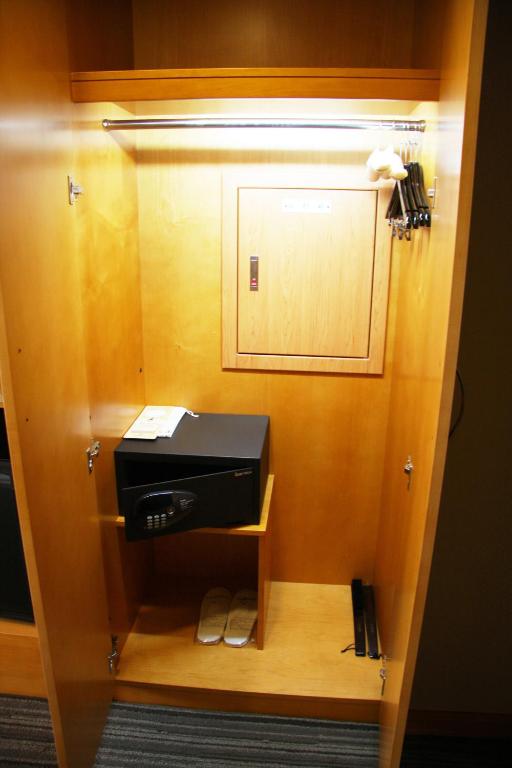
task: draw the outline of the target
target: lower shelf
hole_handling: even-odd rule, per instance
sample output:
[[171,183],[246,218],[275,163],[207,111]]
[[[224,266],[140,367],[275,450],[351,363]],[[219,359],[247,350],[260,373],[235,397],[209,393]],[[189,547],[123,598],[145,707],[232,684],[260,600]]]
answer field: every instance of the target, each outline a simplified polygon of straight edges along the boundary
[[380,697],[379,662],[365,658],[356,658],[351,651],[341,655],[340,650],[353,641],[353,629],[350,587],[274,582],[271,589],[264,650],[259,652],[253,644],[237,650],[223,646],[204,646],[194,643],[200,600],[197,595],[180,596],[180,600],[159,598],[142,606],[137,619],[122,651],[116,686],[116,699],[247,711],[272,712],[276,714],[303,715],[372,722],[377,722]]
[[34,625],[25,622],[0,619],[0,693],[27,696],[46,697],[46,687],[44,683],[37,630]]

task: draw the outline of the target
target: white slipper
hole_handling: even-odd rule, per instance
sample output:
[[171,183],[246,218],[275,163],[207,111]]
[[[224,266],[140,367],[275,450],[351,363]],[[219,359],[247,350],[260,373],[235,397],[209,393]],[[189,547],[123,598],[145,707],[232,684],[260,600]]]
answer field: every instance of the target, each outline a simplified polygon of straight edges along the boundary
[[204,595],[201,606],[200,616],[197,633],[197,639],[199,643],[206,644],[216,644],[220,642],[227,622],[231,602],[231,594],[227,589],[220,587],[211,589]]
[[239,590],[234,596],[230,607],[228,619],[224,634],[224,643],[233,647],[241,647],[245,645],[249,642],[257,617],[257,593],[252,590]]

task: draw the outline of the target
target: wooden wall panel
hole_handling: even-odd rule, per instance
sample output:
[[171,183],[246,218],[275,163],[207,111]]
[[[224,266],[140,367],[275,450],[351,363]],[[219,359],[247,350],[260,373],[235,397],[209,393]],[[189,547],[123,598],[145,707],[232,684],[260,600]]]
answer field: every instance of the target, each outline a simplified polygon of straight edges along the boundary
[[[97,105],[77,105],[74,111],[75,139],[75,175],[85,192],[75,202],[78,242],[83,270],[83,297],[91,425],[93,436],[101,442],[101,456],[94,462],[99,511],[102,518],[102,531],[112,632],[122,638],[133,622],[144,586],[151,554],[150,544],[129,547],[113,522],[118,513],[116,496],[113,451],[123,434],[145,404],[138,238],[138,217],[134,135],[118,135],[113,139],[100,127],[105,107]],[[109,104],[109,113],[120,119],[129,117],[131,113],[121,106]]]
[[445,36],[445,17],[447,5],[446,0],[430,0],[427,4],[420,0],[414,0],[414,24],[411,57],[411,66],[415,68],[426,66],[437,68],[441,67],[443,44],[450,45],[449,37]]
[[404,0],[318,0],[314,3],[307,0],[260,0],[244,3],[234,0],[190,0],[185,4],[176,0],[133,0],[134,22],[135,67],[139,69],[205,67],[296,66],[405,67],[411,66],[414,7]]
[[80,0],[65,0],[66,8],[70,67],[72,71],[129,69],[133,68],[133,33],[132,0]]
[[[241,372],[221,370],[221,171],[250,163],[302,174],[306,180],[318,163],[364,178],[364,162],[377,137],[363,133],[321,139],[324,149],[318,150],[318,133],[291,135],[285,131],[257,136],[232,132],[170,132],[140,132],[138,149],[140,237],[147,402],[183,405],[199,411],[270,414],[271,427],[271,453],[275,482],[273,504],[273,573],[274,579],[346,584],[354,575],[370,579],[373,573],[389,389],[389,376],[354,376]],[[392,339],[393,311],[388,323],[388,340]],[[389,372],[389,354],[384,369]]]
[[[382,731],[381,766],[399,766],[402,741],[408,707],[430,566],[445,455],[455,368],[468,240],[481,71],[487,3],[454,3],[449,4],[445,33],[451,44],[446,46],[441,76],[440,122],[444,128],[437,135],[437,169],[439,194],[429,243],[405,253],[406,244],[401,248],[396,344],[382,503],[382,514],[375,577],[384,653],[389,656],[388,675],[381,717]],[[402,468],[410,454],[414,467],[410,491]]]

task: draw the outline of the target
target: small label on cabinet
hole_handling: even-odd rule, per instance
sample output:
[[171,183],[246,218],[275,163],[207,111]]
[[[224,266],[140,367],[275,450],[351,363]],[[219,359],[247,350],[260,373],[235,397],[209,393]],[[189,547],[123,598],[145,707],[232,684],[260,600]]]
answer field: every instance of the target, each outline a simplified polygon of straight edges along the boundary
[[332,210],[332,204],[330,200],[305,199],[289,197],[282,199],[282,211],[286,213],[318,213],[329,214]]

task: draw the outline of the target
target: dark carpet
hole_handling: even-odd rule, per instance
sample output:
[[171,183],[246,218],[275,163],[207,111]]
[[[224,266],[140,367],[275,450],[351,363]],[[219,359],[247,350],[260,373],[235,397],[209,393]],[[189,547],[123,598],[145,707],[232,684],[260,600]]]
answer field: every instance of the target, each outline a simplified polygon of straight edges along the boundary
[[[377,768],[378,742],[378,726],[321,720],[199,711],[175,708],[114,703],[104,731],[103,737],[94,768],[290,768],[294,766],[306,768]],[[46,700],[0,696],[0,768],[26,767],[57,768],[50,720]],[[409,736],[406,740],[400,768],[496,768],[511,764],[511,743],[486,740]]]
[[[245,768],[287,768],[293,766],[308,768],[377,768],[378,726],[320,720],[212,712],[166,707],[113,703],[94,768],[219,768],[226,766]],[[2,768],[33,766],[40,768],[55,768],[56,762],[48,709],[45,701],[14,697],[0,697],[0,764]]]

